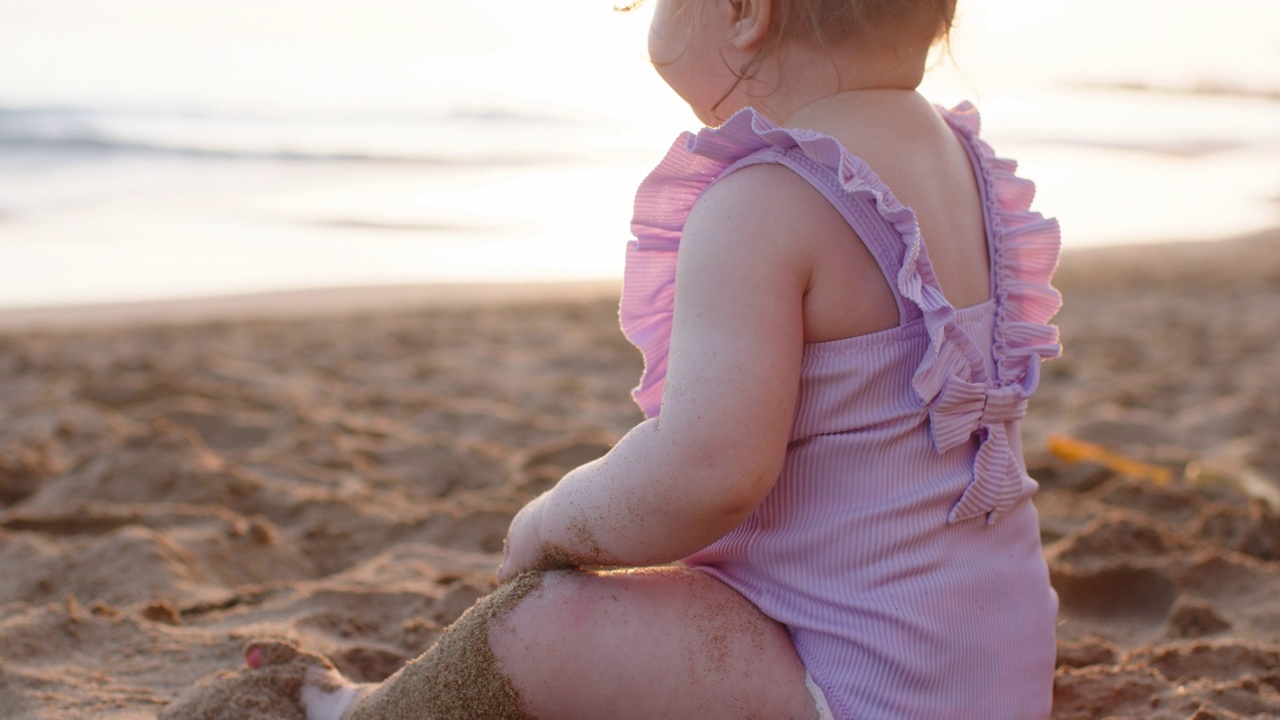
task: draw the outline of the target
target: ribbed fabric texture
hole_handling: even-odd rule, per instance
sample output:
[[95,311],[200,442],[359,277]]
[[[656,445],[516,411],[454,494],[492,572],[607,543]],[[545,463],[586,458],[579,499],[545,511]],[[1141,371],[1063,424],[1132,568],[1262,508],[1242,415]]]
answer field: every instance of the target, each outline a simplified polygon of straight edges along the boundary
[[1038,382],[1040,361],[1058,355],[1057,329],[1047,324],[1061,302],[1048,281],[1058,259],[1058,225],[1028,210],[1035,188],[978,138],[978,115],[967,103],[942,114],[969,152],[980,186],[992,261],[992,300],[957,312],[942,296],[912,211],[901,205],[873,171],[832,138],[807,131],[778,128],[749,108],[719,127],[684,136],[639,189],[620,314],[625,334],[642,350],[647,367],[634,397],[648,416],[658,415],[670,337],[676,260],[683,221],[705,187],[746,164],[780,163],[799,173],[835,205],[870,249],[898,297],[901,325],[870,335],[805,346],[798,407],[783,471],[770,495],[742,525],[685,561],[729,584],[790,630],[797,651],[839,720],[874,718],[1046,718],[1051,704],[1057,602],[1041,552],[1037,515],[1030,501],[1037,485],[1026,475],[1017,425]]

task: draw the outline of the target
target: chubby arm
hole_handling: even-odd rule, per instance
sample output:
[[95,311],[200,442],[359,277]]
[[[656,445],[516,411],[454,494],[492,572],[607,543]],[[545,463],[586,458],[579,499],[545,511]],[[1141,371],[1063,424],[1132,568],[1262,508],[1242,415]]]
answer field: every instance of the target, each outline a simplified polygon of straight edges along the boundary
[[506,581],[523,570],[579,565],[653,565],[677,560],[711,543],[744,521],[770,491],[782,466],[797,399],[803,341],[802,307],[812,268],[805,243],[796,240],[806,224],[786,209],[788,195],[815,191],[784,167],[764,165],[745,168],[706,190],[685,224],[678,262],[674,322],[660,417],[640,423],[603,457],[569,472],[555,487],[526,506],[512,523],[500,581]]

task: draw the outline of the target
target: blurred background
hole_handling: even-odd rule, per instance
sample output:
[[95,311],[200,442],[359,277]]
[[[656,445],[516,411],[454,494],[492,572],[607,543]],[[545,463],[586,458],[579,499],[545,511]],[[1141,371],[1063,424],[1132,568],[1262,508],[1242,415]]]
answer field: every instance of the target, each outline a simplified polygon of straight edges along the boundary
[[[620,278],[633,190],[682,129],[696,129],[696,120],[649,68],[645,48],[649,12],[615,13],[609,0],[375,0],[0,0],[0,308],[147,300],[319,287],[462,282],[542,282]],[[1280,2],[1262,0],[962,0],[950,52],[926,81],[925,93],[943,105],[971,98],[983,112],[985,137],[1040,185],[1036,208],[1061,219],[1066,247],[1228,238],[1280,226]]]

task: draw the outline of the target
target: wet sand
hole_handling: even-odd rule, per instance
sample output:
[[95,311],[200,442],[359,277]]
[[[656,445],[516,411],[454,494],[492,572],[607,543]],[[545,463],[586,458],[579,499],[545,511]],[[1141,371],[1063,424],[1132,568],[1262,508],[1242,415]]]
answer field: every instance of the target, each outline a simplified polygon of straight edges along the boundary
[[[149,718],[211,672],[237,670],[249,639],[278,638],[325,656],[357,682],[384,679],[426,649],[474,600],[491,590],[507,522],[517,508],[569,469],[599,455],[640,417],[628,397],[641,361],[617,330],[615,287],[509,290],[477,288],[372,290],[0,315],[0,718]],[[1068,354],[1049,365],[1024,427],[1029,467],[1043,485],[1037,498],[1052,578],[1062,598],[1055,718],[1219,718],[1280,716],[1280,510],[1280,335],[1280,234],[1217,243],[1068,252],[1058,280],[1068,302],[1059,317]],[[1100,464],[1068,464],[1046,450],[1054,434],[1070,436],[1172,471],[1169,483],[1123,477]]]

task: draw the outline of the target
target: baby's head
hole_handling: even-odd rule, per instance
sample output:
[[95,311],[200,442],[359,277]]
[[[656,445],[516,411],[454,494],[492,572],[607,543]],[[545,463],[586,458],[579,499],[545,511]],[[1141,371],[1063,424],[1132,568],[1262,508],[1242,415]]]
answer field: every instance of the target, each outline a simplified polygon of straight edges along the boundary
[[[699,112],[699,97],[692,97],[680,85],[698,84],[698,77],[680,78],[679,64],[691,65],[683,74],[701,76],[703,86],[727,69],[732,87],[722,86],[713,110],[725,102],[742,83],[762,79],[778,84],[786,82],[785,78],[763,78],[762,68],[784,55],[800,57],[800,66],[822,56],[830,60],[838,75],[847,75],[851,52],[862,58],[877,57],[882,64],[907,66],[922,72],[929,48],[949,36],[957,0],[658,0],[650,36],[650,57],[668,83]],[[642,0],[628,4],[623,10],[638,6]],[[691,89],[706,92],[707,87]]]

